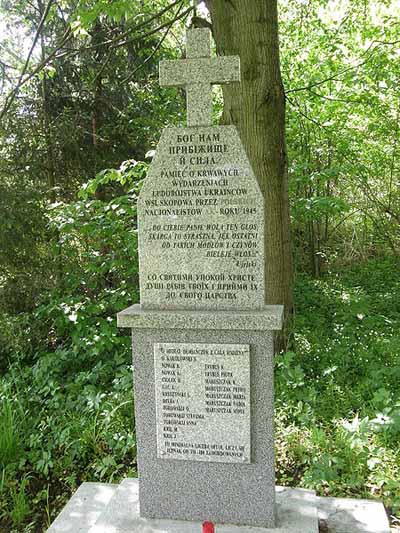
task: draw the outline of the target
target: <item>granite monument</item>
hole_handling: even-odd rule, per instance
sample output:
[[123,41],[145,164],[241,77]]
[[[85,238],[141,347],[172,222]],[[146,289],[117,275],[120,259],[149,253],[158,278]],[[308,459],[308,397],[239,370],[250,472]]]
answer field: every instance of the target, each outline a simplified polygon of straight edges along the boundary
[[273,331],[281,329],[283,307],[265,305],[264,240],[264,204],[262,195],[236,128],[212,125],[212,84],[240,83],[239,57],[211,57],[209,29],[188,30],[186,59],[160,62],[160,85],[185,87],[187,96],[187,127],[164,129],[138,202],[140,289],[140,304],[119,313],[119,326],[132,329],[136,426],[137,430],[140,512],[142,517],[269,527],[275,526],[275,494],[273,420]]

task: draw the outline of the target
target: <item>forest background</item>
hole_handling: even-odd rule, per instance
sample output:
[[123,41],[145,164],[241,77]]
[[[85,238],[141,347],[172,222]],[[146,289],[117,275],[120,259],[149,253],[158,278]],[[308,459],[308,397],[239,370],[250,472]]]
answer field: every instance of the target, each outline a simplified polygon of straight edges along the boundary
[[[158,86],[158,61],[183,56],[184,29],[193,16],[191,1],[133,0],[0,0],[0,531],[44,531],[82,481],[117,482],[121,477],[137,475],[129,337],[116,329],[116,313],[138,300],[136,200],[163,126],[184,123],[184,92]],[[276,356],[276,444],[278,484],[315,488],[319,494],[383,499],[394,526],[400,523],[400,285],[399,273],[400,227],[399,129],[400,109],[400,1],[378,0],[283,0],[279,1],[281,61],[286,96],[291,215],[295,268],[295,314],[287,349]],[[215,122],[222,110],[221,94],[216,90]]]

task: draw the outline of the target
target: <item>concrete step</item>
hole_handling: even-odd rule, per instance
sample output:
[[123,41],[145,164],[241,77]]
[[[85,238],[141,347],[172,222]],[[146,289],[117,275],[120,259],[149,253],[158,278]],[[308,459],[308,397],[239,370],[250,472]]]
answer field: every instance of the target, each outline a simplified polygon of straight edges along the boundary
[[321,528],[321,533],[329,532],[327,533],[390,533],[390,528],[388,518],[384,506],[381,502],[369,500],[345,498],[319,497],[317,499],[318,512]]
[[[137,479],[126,479],[119,485],[96,483],[83,483],[48,530],[49,533],[202,533],[201,523],[170,520],[150,520],[139,516],[139,483]],[[319,533],[390,533],[389,523],[383,504],[376,501],[345,498],[326,498],[316,497],[313,491],[283,487],[276,488],[277,513],[277,528],[270,529],[216,524],[216,533]]]
[[97,520],[107,506],[118,487],[117,484],[86,482],[81,485],[55,520],[47,531],[47,533],[87,533]]
[[[172,520],[147,519],[139,516],[139,484],[137,479],[126,479],[120,485],[102,514],[88,533],[202,533],[202,522],[192,522]],[[315,492],[301,489],[277,488],[277,527],[273,529],[227,525],[216,525],[216,533],[318,533],[318,523]]]

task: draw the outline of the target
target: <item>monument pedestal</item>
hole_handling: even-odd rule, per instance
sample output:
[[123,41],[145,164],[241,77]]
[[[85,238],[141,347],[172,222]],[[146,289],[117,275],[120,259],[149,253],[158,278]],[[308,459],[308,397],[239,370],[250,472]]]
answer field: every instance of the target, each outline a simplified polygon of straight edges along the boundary
[[[137,428],[138,467],[140,483],[140,514],[145,518],[201,521],[263,527],[275,527],[275,495],[273,421],[274,410],[273,380],[274,370],[273,331],[281,329],[283,306],[268,306],[258,311],[179,311],[145,310],[138,304],[118,314],[118,326],[132,328],[136,428]],[[208,359],[218,364],[207,364]]]

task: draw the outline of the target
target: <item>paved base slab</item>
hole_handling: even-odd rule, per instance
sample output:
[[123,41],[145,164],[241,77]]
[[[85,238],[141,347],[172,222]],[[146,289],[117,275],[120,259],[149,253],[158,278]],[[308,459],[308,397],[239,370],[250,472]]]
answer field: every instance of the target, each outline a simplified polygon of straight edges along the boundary
[[[48,530],[49,533],[201,533],[201,523],[169,520],[151,520],[139,517],[138,479],[127,479],[119,485],[96,483],[83,483]],[[273,529],[250,527],[242,527],[217,524],[216,533],[318,533],[318,517],[320,526],[320,533],[390,533],[390,527],[383,504],[377,501],[340,498],[317,498],[312,491],[277,487],[276,491],[277,511],[277,527]]]
[[47,531],[49,533],[87,533],[94,524],[105,509],[119,486],[114,484],[85,482],[81,485],[69,501],[66,506]]
[[[89,531],[91,533],[202,533],[201,522],[192,522],[168,520],[156,520],[139,517],[139,485],[137,479],[127,479],[121,483],[104,512]],[[315,492],[301,489],[277,488],[277,527],[273,529],[246,526],[216,525],[216,533],[318,533],[318,522]]]
[[335,533],[390,533],[390,528],[387,515],[384,507],[382,503],[368,500],[362,500],[346,498],[335,498],[326,497],[322,498],[317,498],[318,512],[322,532]]

